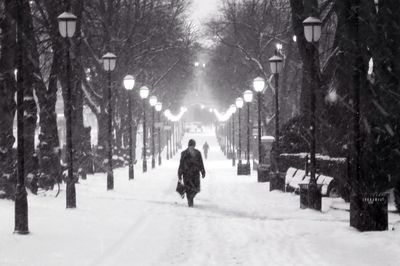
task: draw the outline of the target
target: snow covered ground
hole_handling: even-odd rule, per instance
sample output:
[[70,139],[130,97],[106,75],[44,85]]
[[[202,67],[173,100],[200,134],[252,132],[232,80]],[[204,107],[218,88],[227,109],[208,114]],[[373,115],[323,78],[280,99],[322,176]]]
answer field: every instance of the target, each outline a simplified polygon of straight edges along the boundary
[[53,192],[36,196],[29,195],[29,223],[31,234],[22,236],[12,234],[14,219],[14,205],[12,201],[0,200],[0,265],[113,265],[323,265],[400,265],[400,215],[390,213],[390,231],[361,233],[349,227],[349,213],[341,208],[346,205],[341,200],[323,199],[323,211],[300,210],[298,196],[286,193],[269,192],[268,183],[257,183],[255,173],[251,176],[236,176],[235,169],[220,151],[214,134],[210,131],[200,135],[187,135],[197,140],[198,148],[207,140],[211,147],[209,159],[205,161],[207,176],[202,182],[202,191],[195,199],[195,208],[188,208],[186,199],[182,200],[175,191],[179,155],[168,161],[163,158],[163,165],[145,174],[141,173],[141,161],[135,167],[135,180],[128,181],[128,168],[115,170],[115,191],[106,191],[106,176],[102,174],[88,176],[88,180],[81,180],[77,187],[77,210],[65,209],[65,189],[56,199]]

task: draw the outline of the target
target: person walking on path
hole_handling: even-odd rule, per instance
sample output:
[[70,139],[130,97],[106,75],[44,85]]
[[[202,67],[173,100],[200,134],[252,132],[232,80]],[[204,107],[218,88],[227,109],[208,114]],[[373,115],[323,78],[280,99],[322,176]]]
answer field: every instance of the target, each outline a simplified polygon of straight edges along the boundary
[[205,142],[203,146],[203,148],[205,159],[207,159],[208,152],[209,148],[209,146],[207,142]]
[[206,175],[202,158],[201,152],[195,149],[196,143],[194,139],[190,139],[188,144],[188,148],[181,153],[180,163],[178,171],[178,176],[179,180],[183,180],[189,207],[193,207],[193,200],[196,194],[200,192],[200,172],[203,179]]

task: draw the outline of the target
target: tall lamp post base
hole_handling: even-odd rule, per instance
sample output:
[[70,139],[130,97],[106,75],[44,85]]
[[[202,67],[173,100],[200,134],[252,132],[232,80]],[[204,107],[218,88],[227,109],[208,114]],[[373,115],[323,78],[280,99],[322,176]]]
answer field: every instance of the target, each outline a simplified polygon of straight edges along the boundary
[[129,165],[129,180],[135,179],[134,178],[134,172],[133,165]]
[[303,209],[310,208],[321,212],[322,198],[320,191],[320,186],[313,182],[309,182],[311,183],[307,183],[299,184],[300,188],[300,208]]

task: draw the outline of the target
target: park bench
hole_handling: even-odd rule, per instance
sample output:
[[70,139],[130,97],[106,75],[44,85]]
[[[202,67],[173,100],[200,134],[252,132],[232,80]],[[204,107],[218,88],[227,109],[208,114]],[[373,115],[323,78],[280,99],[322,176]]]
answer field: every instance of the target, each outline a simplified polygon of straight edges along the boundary
[[[306,174],[306,170],[298,169],[290,166],[286,172],[285,179],[286,191],[291,192],[300,193],[300,186],[304,184],[308,184],[310,180],[310,176]],[[317,184],[320,190],[322,196],[333,196],[335,185],[334,178],[329,176],[323,175],[317,175]]]

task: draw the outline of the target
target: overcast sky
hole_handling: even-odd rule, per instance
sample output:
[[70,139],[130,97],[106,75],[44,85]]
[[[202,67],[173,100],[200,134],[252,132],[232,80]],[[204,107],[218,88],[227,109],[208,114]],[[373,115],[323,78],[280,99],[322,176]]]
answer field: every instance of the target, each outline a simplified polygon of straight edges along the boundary
[[193,22],[197,27],[201,28],[201,24],[209,18],[216,15],[218,10],[219,2],[220,4],[221,0],[192,0],[192,5],[191,12],[190,16]]

